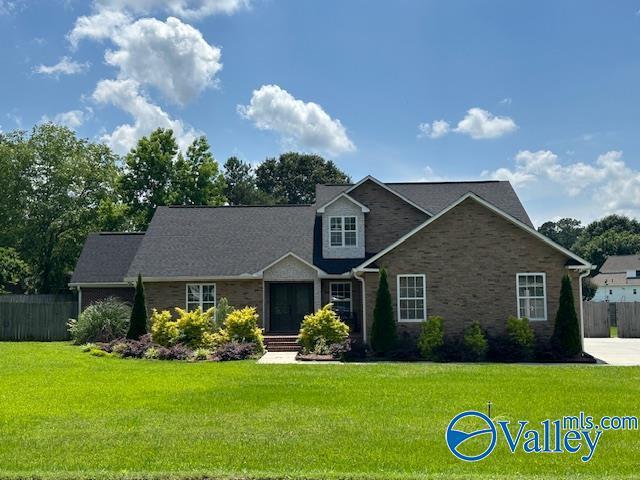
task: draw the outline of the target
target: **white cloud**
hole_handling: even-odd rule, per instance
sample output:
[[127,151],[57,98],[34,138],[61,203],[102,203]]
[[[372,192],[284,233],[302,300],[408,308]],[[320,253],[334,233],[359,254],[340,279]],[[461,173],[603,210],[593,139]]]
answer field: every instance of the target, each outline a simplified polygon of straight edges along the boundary
[[504,98],[499,101],[499,104],[504,105],[511,105],[512,103],[512,98],[508,97]]
[[453,131],[468,135],[474,139],[488,139],[497,138],[514,131],[518,128],[515,122],[509,117],[504,117],[496,116],[485,110],[478,108],[472,108],[467,111],[467,115],[458,123],[457,128]]
[[174,17],[170,17],[164,22],[150,18],[139,20],[118,30],[112,38],[118,49],[106,52],[105,58],[108,64],[119,68],[119,78],[136,80],[140,84],[152,85],[160,90],[166,98],[179,104],[183,104],[194,98],[207,87],[214,84],[216,73],[222,68],[220,49],[207,43],[198,30]]
[[36,66],[34,69],[35,72],[40,74],[56,76],[63,75],[72,75],[86,72],[89,67],[89,63],[81,63],[71,60],[70,57],[64,56],[58,63],[50,66],[42,65]]
[[318,104],[297,99],[285,90],[276,85],[265,85],[254,91],[249,105],[243,106],[238,104],[238,112],[245,118],[253,121],[256,127],[262,130],[274,131],[280,134],[285,142],[298,146],[328,153],[335,155],[356,150],[355,146],[348,136],[345,128],[338,119],[332,119]]
[[[80,126],[86,121],[87,115],[84,111],[80,110],[70,110],[72,111],[62,112],[55,115],[52,120],[54,123],[66,126],[72,129],[74,129]],[[49,121],[48,117],[44,116],[42,121]]]
[[516,164],[514,169],[500,168],[492,172],[486,171],[482,172],[482,177],[512,181],[515,186],[523,188],[536,184],[536,190],[554,192],[560,188],[572,197],[583,194],[589,197],[588,202],[594,204],[594,210],[600,210],[604,213],[623,213],[638,216],[640,212],[640,170],[635,170],[624,162],[621,151],[609,151],[599,156],[595,162],[590,164],[579,162],[563,164],[555,153],[545,150],[533,152],[527,150],[518,152],[515,158]]
[[74,26],[71,32],[66,36],[70,43],[75,48],[81,40],[86,38],[94,40],[101,40],[113,37],[120,28],[132,22],[132,17],[121,11],[105,9],[99,11],[95,14],[77,18]]
[[427,137],[434,139],[442,137],[452,131],[453,132],[467,135],[474,139],[490,139],[497,138],[512,132],[518,128],[515,122],[509,117],[496,116],[489,112],[479,108],[475,107],[468,110],[466,116],[457,124],[456,128],[452,129],[447,121],[443,120],[437,120],[430,123],[421,123],[417,126],[420,132],[418,138]]
[[171,118],[169,114],[156,105],[150,102],[146,96],[141,92],[139,82],[130,79],[104,80],[100,81],[92,95],[94,101],[101,104],[110,104],[126,112],[133,117],[135,123],[119,125],[112,133],[103,135],[102,140],[110,146],[117,152],[121,154],[127,153],[141,137],[149,134],[157,128],[168,128],[172,129],[180,147],[184,151],[200,133],[184,125],[181,120]]
[[427,123],[420,123],[418,126],[419,131],[418,138],[428,137],[434,139],[440,138],[445,135],[450,131],[450,127],[449,123],[444,120],[434,120],[431,124]]
[[249,0],[97,0],[95,3],[97,9],[126,10],[138,15],[146,15],[158,13],[167,13],[182,18],[190,20],[198,19],[217,14],[231,14],[241,9],[249,7]]
[[0,15],[9,15],[11,14],[19,8],[21,7],[21,2],[16,1],[4,0],[0,0]]

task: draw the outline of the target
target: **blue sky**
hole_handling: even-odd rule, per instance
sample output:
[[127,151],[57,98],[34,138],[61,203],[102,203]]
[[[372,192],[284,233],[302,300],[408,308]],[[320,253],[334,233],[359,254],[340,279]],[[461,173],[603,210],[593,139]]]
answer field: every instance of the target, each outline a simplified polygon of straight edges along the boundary
[[471,1],[147,0],[46,1],[0,0],[0,57],[2,64],[0,99],[0,127],[5,131],[50,119],[71,125],[81,136],[103,140],[121,152],[157,125],[174,127],[183,145],[199,133],[207,136],[217,159],[222,163],[232,154],[254,163],[289,149],[320,153],[333,160],[356,180],[369,173],[385,181],[510,179],[536,224],[567,215],[588,221],[614,211],[640,217],[640,1]]

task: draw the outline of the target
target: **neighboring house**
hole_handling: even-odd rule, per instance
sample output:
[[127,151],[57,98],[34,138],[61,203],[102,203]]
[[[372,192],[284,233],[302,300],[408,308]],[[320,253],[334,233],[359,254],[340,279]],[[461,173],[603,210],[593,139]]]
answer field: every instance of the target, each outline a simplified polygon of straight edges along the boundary
[[640,301],[640,255],[624,255],[620,256],[609,256],[602,266],[599,272],[592,280],[597,287],[597,291],[592,300],[593,301],[620,302],[636,302]]
[[499,181],[420,183],[384,183],[370,176],[353,185],[317,185],[315,205],[198,207],[159,207],[145,234],[92,234],[85,245],[70,285],[79,289],[82,309],[100,297],[116,294],[130,300],[138,272],[143,275],[148,309],[208,308],[223,296],[234,306],[256,306],[267,334],[296,333],[304,315],[331,301],[355,334],[369,340],[380,267],[387,268],[396,319],[401,331],[418,332],[421,321],[432,315],[444,316],[445,334],[458,334],[476,320],[491,334],[503,333],[508,316],[529,317],[537,334],[545,339],[551,335],[563,275],[570,274],[577,299],[581,298],[579,275],[590,270],[590,264],[537,232],[509,182]]

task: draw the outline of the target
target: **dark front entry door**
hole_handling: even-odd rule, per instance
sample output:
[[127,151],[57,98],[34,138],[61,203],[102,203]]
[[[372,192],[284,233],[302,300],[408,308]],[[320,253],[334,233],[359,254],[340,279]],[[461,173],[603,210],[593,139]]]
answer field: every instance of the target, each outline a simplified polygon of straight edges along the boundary
[[304,316],[313,311],[313,283],[273,283],[269,285],[270,295],[270,332],[297,332],[299,329]]

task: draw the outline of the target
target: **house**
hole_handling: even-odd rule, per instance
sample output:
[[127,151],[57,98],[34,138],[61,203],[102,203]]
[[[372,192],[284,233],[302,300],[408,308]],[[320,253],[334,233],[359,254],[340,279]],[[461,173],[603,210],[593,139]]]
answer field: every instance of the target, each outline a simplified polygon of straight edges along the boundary
[[619,302],[636,302],[640,301],[640,254],[630,255],[610,256],[603,264],[599,272],[591,281],[598,287],[592,301]]
[[352,335],[369,340],[380,267],[386,267],[399,330],[415,334],[427,316],[438,315],[445,319],[445,334],[457,335],[476,320],[491,334],[503,333],[508,316],[529,317],[536,332],[543,339],[551,336],[563,274],[571,277],[577,299],[581,298],[579,277],[590,270],[590,264],[537,232],[509,182],[499,181],[415,183],[384,183],[370,176],[352,185],[317,185],[314,205],[194,207],[159,207],[145,233],[122,234],[100,233],[89,235],[70,284],[79,290],[81,309],[101,298],[113,294],[130,301],[138,272],[143,276],[148,309],[209,308],[223,296],[234,306],[256,306],[266,333],[274,335],[297,332],[304,315],[331,301],[351,328]]

